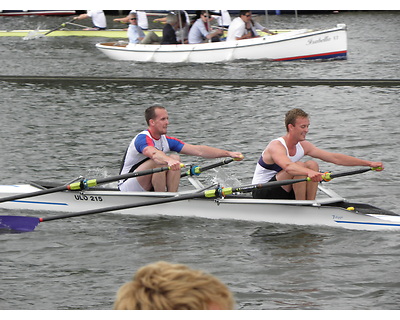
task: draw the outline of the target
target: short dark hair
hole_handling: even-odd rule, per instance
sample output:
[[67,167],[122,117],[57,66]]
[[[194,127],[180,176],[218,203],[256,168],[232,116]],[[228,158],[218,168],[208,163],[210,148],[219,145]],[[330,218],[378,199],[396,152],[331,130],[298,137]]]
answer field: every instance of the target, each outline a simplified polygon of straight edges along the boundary
[[149,126],[149,123],[150,119],[154,119],[156,117],[155,110],[158,109],[166,109],[162,106],[158,105],[153,105],[155,106],[148,107],[145,111],[145,116],[146,122]]
[[295,125],[296,119],[299,117],[303,118],[307,118],[308,116],[308,114],[304,111],[303,110],[298,108],[295,108],[288,111],[285,116],[285,122],[286,130],[289,131],[288,129],[288,125],[290,124]]

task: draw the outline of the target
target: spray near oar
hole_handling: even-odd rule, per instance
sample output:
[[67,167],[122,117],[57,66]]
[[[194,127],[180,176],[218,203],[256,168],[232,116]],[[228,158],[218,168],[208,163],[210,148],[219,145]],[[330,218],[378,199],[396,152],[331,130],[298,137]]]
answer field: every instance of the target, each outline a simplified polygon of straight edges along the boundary
[[57,27],[48,31],[45,33],[44,34],[38,30],[29,31],[27,35],[23,37],[23,40],[32,40],[34,39],[46,37],[47,35],[64,27],[68,24],[75,20],[73,19],[63,23]]

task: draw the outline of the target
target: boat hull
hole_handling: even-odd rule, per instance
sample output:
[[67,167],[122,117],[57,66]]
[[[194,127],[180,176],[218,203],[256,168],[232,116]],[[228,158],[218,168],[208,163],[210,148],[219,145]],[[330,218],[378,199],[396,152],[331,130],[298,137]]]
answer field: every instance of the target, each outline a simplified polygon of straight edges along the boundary
[[[137,216],[172,216],[236,220],[266,223],[335,227],[356,230],[395,230],[400,231],[400,216],[378,214],[372,210],[370,214],[363,214],[348,210],[342,205],[336,205],[344,201],[339,197],[331,197],[313,201],[279,200],[261,200],[244,197],[233,196],[218,200],[198,198],[153,205],[148,205],[152,200],[167,199],[179,195],[174,193],[136,192],[90,190],[81,192],[67,191],[54,193],[2,203],[0,203],[0,208],[11,209],[49,211],[53,215],[60,212],[77,212],[130,204],[139,204],[146,203],[146,205],[114,212]],[[36,191],[41,189],[28,185],[18,185],[14,186],[0,186],[0,197]]]
[[106,43],[99,43],[95,46],[108,57],[115,60],[125,60],[143,62],[176,63],[204,63],[221,62],[244,59],[253,60],[269,60],[280,61],[306,59],[347,59],[347,31],[345,25],[339,25],[335,28],[319,31],[310,31],[305,29],[292,31],[271,36],[264,36],[250,39],[235,41],[223,41],[219,42],[195,44],[161,45],[152,44],[148,45],[138,44],[125,44],[116,42]]

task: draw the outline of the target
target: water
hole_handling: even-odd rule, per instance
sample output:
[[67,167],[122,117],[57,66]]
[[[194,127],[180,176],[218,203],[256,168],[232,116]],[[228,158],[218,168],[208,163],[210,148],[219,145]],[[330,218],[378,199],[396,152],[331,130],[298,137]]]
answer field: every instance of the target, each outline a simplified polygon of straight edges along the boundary
[[[309,15],[300,15],[296,23],[295,15],[268,16],[268,26],[272,29],[305,28],[331,28],[342,22],[348,26],[348,61],[339,61],[326,63],[304,62],[277,62],[273,63],[263,62],[240,62],[211,64],[200,67],[195,64],[180,64],[172,66],[168,64],[138,63],[114,61],[101,54],[95,47],[96,43],[111,40],[106,38],[93,38],[49,37],[24,41],[19,38],[5,38],[0,40],[8,48],[0,53],[2,64],[2,74],[21,75],[70,75],[132,77],[169,77],[226,79],[246,78],[264,79],[273,78],[334,78],[368,78],[398,78],[398,54],[400,47],[398,40],[399,15],[398,11],[367,12],[344,12],[339,14]],[[0,17],[0,25],[2,30],[25,29],[52,29],[69,20],[69,17],[28,17]],[[111,21],[116,17],[109,16],[107,19],[109,28],[121,28],[121,24]],[[265,17],[261,16],[256,19],[265,24]],[[150,27],[160,28],[160,25],[150,22]],[[82,23],[91,24],[83,19]]]
[[[301,227],[230,221],[218,221],[192,218],[138,217],[121,216],[110,213],[40,224],[35,232],[18,234],[0,233],[1,267],[0,309],[102,309],[111,309],[116,291],[140,266],[159,260],[182,263],[213,273],[226,283],[235,294],[238,309],[248,310],[335,309],[400,309],[400,283],[399,234],[392,232],[361,232],[327,228]],[[167,84],[153,85],[75,82],[17,83],[1,81],[1,132],[0,183],[7,184],[42,179],[66,182],[80,175],[90,178],[117,174],[121,157],[132,136],[144,127],[143,110],[154,102],[167,106],[171,120],[169,133],[189,143],[210,145],[243,152],[247,159],[221,168],[220,173],[243,184],[250,183],[256,160],[268,141],[284,133],[283,114],[294,106],[305,109],[311,116],[310,141],[327,150],[385,162],[386,170],[338,179],[328,183],[330,188],[352,200],[365,202],[400,213],[398,180],[399,102],[399,87],[349,86],[250,86]],[[111,61],[96,51],[93,44],[103,40],[92,38],[48,38],[25,41],[20,38],[0,38],[4,48],[0,53],[1,75],[20,75],[150,77],[264,79],[274,78],[373,79],[399,79],[398,12],[349,12],[336,15],[315,15],[299,16],[298,27],[330,27],[338,23],[347,23],[349,30],[349,61],[275,63],[259,61],[249,62],[241,61],[227,64],[183,65],[140,64]],[[67,19],[58,17],[0,18],[2,28],[13,28],[14,24],[35,28],[40,24],[52,28]],[[280,28],[295,23],[294,16],[269,16],[270,27]],[[207,165],[214,161],[183,156],[183,162]],[[321,169],[342,172],[347,168],[321,163]],[[40,216],[40,212],[17,212],[0,209],[0,213]],[[204,175],[205,180],[212,179],[216,172]]]

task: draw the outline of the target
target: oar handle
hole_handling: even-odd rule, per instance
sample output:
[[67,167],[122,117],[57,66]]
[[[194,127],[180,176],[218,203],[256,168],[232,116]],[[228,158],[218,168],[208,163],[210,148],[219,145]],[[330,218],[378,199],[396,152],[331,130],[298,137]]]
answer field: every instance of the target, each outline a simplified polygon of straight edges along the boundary
[[[364,173],[372,170],[374,171],[383,169],[379,167],[370,167],[368,168],[360,169],[346,172],[333,174],[329,172],[325,172],[322,177],[323,180],[325,181],[329,181],[335,178],[341,177],[358,174]],[[306,179],[309,181],[312,179],[308,178]]]

